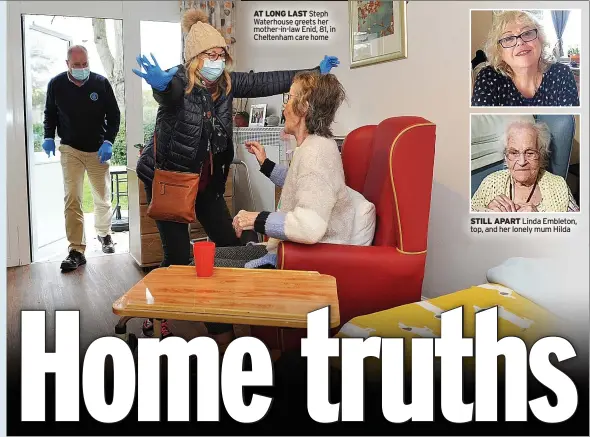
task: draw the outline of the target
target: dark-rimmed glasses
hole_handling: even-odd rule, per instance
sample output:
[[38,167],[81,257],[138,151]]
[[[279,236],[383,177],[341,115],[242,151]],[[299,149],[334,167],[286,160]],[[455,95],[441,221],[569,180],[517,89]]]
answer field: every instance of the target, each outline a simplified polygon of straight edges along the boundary
[[215,61],[220,58],[223,60],[227,59],[226,58],[226,54],[225,51],[221,53],[211,52],[204,52],[204,55],[208,57],[211,61]]
[[505,154],[506,158],[510,161],[516,161],[522,154],[527,161],[535,161],[539,159],[540,153],[536,150],[528,149],[523,152],[518,151],[513,149],[506,151]]
[[529,42],[535,40],[538,36],[538,29],[532,29],[524,32],[519,35],[513,36],[509,36],[501,39],[497,42],[504,48],[510,48],[515,47],[519,38],[524,42]]

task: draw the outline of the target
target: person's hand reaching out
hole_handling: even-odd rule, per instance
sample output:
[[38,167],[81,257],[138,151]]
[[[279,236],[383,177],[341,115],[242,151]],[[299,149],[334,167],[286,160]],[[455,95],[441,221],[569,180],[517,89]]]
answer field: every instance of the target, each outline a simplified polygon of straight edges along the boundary
[[320,70],[321,74],[326,74],[330,73],[330,72],[333,67],[338,67],[339,63],[340,63],[339,59],[335,56],[330,56],[326,55],[322,61],[320,63]]
[[132,70],[136,75],[142,78],[151,86],[158,91],[164,91],[178,70],[178,67],[174,67],[167,71],[162,70],[159,65],[153,54],[151,55],[154,64],[151,64],[149,60],[144,56],[138,56],[136,59],[138,63],[146,72],[146,74],[133,68]]
[[260,166],[263,164],[267,157],[264,146],[262,146],[259,142],[255,141],[246,141],[245,146],[247,151],[255,156]]

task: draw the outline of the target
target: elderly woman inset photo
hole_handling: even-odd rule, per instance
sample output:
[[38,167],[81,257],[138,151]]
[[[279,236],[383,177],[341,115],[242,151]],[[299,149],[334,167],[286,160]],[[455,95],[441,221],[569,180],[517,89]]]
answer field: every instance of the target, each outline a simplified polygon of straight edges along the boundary
[[[475,117],[487,117],[484,115],[473,115],[472,119],[472,185],[476,186],[471,201],[471,210],[477,212],[579,212],[578,202],[566,180],[570,178],[571,165],[569,163],[574,141],[574,127],[564,121],[574,120],[574,116],[553,115],[543,117],[559,117],[552,120],[554,129],[559,130],[555,139],[552,143],[552,133],[547,123],[535,119],[531,116],[491,116],[473,122]],[[515,118],[496,125],[506,126],[504,133],[498,143],[502,145],[503,162],[484,165],[494,159],[492,133],[495,120],[507,117]],[[551,162],[551,145],[558,143],[555,153],[562,156]],[[483,166],[476,170],[473,170],[479,160]],[[489,142],[485,145],[483,138],[487,138]],[[578,191],[579,183],[574,188]],[[479,178],[481,182],[477,185]]]
[[[475,54],[472,63],[474,81],[471,102],[472,106],[580,106],[579,92],[574,73],[579,76],[579,65],[565,57],[563,39],[555,37],[557,30],[563,33],[564,27],[558,28],[556,24],[548,28],[546,19],[541,21],[543,14],[557,13],[556,17],[564,17],[566,27],[569,11],[539,11],[539,16],[527,11],[508,10],[499,12],[489,11],[472,11],[472,50]],[[486,23],[490,23],[485,41],[480,41],[483,36],[479,36],[485,31]]]

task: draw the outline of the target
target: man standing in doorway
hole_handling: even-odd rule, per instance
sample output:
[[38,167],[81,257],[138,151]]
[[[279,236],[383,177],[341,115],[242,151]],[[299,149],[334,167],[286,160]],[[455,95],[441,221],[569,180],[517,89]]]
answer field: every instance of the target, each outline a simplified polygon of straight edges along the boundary
[[74,270],[86,263],[85,253],[84,216],[82,209],[84,176],[87,171],[93,194],[95,226],[98,238],[105,253],[114,253],[114,246],[111,236],[111,225],[112,215],[109,161],[112,155],[113,144],[119,130],[120,120],[120,111],[111,85],[105,77],[90,71],[86,47],[76,45],[68,49],[66,62],[68,70],[53,78],[48,85],[44,122],[44,142],[42,146],[49,158],[51,153],[55,154],[55,143],[54,139],[56,131],[61,140],[59,148],[64,181],[65,221],[67,238],[69,243],[69,254],[61,265],[61,270],[65,272]]

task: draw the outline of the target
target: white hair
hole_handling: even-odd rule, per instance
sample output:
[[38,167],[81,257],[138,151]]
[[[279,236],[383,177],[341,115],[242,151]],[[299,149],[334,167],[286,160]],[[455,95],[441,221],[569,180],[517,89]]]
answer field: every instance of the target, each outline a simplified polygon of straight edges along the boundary
[[505,152],[508,145],[508,142],[511,132],[516,129],[525,129],[534,130],[536,137],[536,143],[537,149],[540,155],[540,162],[541,168],[545,168],[549,160],[551,135],[548,125],[546,123],[542,122],[520,120],[518,121],[513,121],[507,125],[504,135],[503,143],[505,146]]

